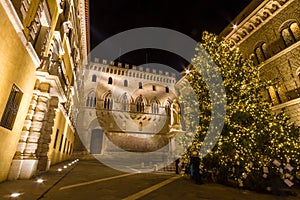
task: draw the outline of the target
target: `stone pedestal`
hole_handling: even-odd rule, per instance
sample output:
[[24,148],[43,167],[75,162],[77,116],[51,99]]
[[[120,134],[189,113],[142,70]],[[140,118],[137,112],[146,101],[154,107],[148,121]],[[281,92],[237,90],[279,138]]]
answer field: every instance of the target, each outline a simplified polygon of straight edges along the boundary
[[32,177],[36,171],[38,162],[38,160],[34,159],[30,160],[14,159],[12,162],[11,168],[8,176],[8,180],[24,179],[28,179]]

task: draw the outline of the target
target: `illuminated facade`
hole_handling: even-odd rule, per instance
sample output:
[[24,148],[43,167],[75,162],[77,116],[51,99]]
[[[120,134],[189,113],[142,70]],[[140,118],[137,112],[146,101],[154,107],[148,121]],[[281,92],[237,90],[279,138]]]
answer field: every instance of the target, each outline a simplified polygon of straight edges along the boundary
[[0,26],[2,27],[0,35],[0,71],[1,75],[0,86],[1,90],[0,101],[0,142],[0,181],[18,179],[26,179],[32,177],[36,172],[49,170],[50,165],[69,159],[74,148],[75,129],[73,119],[74,114],[72,110],[72,106],[77,97],[76,79],[81,62],[86,59],[88,47],[87,24],[87,2],[82,0],[0,0]]
[[[148,152],[155,151],[164,146],[168,146],[168,151],[174,150],[171,132],[172,107],[174,99],[176,99],[175,88],[176,79],[174,74],[160,70],[143,66],[138,67],[120,63],[116,64],[112,62],[109,63],[105,60],[101,63],[97,60],[87,65],[83,72],[84,76],[81,103],[78,121],[77,127],[83,142],[90,153],[103,155],[113,153],[119,151],[118,148],[128,151],[137,152]],[[177,125],[176,129],[181,129]]]
[[220,36],[224,37],[230,41],[232,46],[237,46],[245,56],[253,55],[254,62],[260,69],[261,78],[266,81],[272,80],[273,85],[267,90],[262,92],[266,101],[272,102],[272,111],[277,112],[283,109],[299,127],[300,123],[300,67],[300,1],[296,0],[269,0],[265,1],[259,0],[255,0],[250,3],[236,18],[233,22],[237,26],[230,25],[224,29]]

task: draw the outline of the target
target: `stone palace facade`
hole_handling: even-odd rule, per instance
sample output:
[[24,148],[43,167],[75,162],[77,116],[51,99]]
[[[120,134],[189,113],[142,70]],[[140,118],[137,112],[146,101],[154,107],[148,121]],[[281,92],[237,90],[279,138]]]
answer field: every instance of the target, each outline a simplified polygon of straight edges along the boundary
[[266,101],[272,103],[272,111],[277,112],[283,109],[299,127],[300,123],[300,36],[300,0],[254,0],[235,18],[229,26],[224,29],[220,36],[224,37],[230,41],[232,46],[238,47],[244,55],[248,57],[252,55],[254,61],[256,65],[260,70],[261,78],[266,81],[272,81],[272,86],[267,90],[262,92]]

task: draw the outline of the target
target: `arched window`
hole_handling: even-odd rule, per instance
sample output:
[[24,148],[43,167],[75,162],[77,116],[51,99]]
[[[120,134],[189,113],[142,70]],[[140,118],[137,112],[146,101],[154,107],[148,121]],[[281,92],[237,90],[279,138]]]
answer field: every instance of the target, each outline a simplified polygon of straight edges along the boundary
[[128,81],[126,80],[124,80],[124,87],[128,87]]
[[291,24],[290,28],[293,35],[297,42],[298,41],[300,40],[300,30],[299,25],[295,22]]
[[140,90],[141,88],[142,90],[142,82],[139,82],[138,86]]
[[92,82],[96,82],[97,78],[98,77],[94,74],[93,76],[92,74]]
[[143,131],[142,130],[143,125],[142,122],[139,122],[139,131]]
[[112,110],[113,105],[113,101],[111,92],[109,92],[105,95],[104,100],[104,107],[103,105],[104,109],[108,110]]
[[260,43],[255,49],[255,56],[258,62],[259,63],[260,63],[266,60],[267,58],[267,44],[265,43]]
[[113,80],[112,81],[112,77],[109,77],[108,82],[108,84],[112,84]]
[[89,107],[90,99],[89,95],[86,100],[86,107]]
[[144,111],[144,106],[145,106],[142,95],[141,95],[137,97],[136,102],[136,108],[137,112],[143,113]]
[[129,99],[126,93],[124,93],[121,98],[121,107],[122,111],[129,111],[129,106],[130,104]]
[[86,101],[86,106],[89,107],[95,107],[96,105],[96,100],[95,93],[96,92],[92,91],[88,94]]
[[151,105],[151,110],[152,114],[158,114],[159,112],[159,103],[156,97],[153,99],[152,98]]
[[281,30],[281,35],[283,39],[286,46],[287,47],[291,45],[300,40],[300,30],[299,25],[295,22],[291,22],[293,23],[290,23]]
[[291,33],[290,32],[289,28],[285,28],[287,29],[283,29],[281,32],[281,34],[285,44],[287,47],[294,43],[294,40]]
[[171,105],[170,107],[171,103],[168,101],[166,101],[165,104],[165,111],[168,116],[172,115],[171,114],[171,110],[170,109]]

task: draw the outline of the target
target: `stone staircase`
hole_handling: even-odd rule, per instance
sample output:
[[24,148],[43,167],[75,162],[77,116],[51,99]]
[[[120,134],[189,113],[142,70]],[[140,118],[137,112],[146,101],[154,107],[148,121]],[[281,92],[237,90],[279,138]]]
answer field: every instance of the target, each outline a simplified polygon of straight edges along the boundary
[[159,167],[157,171],[155,172],[166,173],[176,173],[176,169],[175,162],[170,162],[172,163],[169,163],[163,166],[164,167]]

